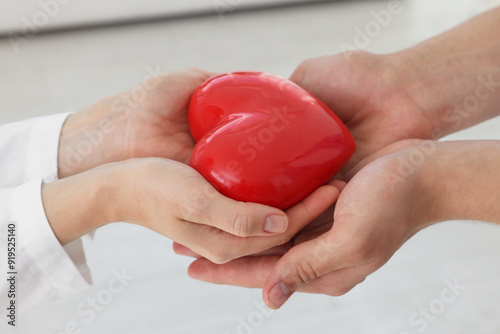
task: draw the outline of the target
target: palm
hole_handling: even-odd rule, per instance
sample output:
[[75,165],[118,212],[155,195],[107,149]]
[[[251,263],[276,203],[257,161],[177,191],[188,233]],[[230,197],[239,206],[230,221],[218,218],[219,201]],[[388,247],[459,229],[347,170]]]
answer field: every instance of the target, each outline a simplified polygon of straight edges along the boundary
[[294,246],[310,240],[315,238],[327,232],[332,228],[333,222],[333,216],[335,205],[333,205],[327,210],[301,230],[293,239],[290,243]]
[[188,162],[195,143],[190,133],[188,119],[188,107],[191,96],[197,87],[212,74],[198,70],[189,70],[191,71],[176,72],[149,79],[148,89],[145,97],[141,102],[134,105],[127,120],[130,134],[126,140],[125,144],[128,148],[129,158],[156,157],[162,157],[186,163]]

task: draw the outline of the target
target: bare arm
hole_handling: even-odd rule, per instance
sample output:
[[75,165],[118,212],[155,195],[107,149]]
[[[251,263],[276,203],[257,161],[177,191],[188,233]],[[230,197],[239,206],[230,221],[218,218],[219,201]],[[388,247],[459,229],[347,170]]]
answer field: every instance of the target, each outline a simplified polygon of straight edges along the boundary
[[392,55],[399,58],[402,66],[410,66],[411,70],[406,78],[407,84],[407,90],[417,104],[429,114],[434,129],[432,135],[435,139],[469,127],[494,117],[500,115],[500,7],[482,14],[451,30],[410,48]]

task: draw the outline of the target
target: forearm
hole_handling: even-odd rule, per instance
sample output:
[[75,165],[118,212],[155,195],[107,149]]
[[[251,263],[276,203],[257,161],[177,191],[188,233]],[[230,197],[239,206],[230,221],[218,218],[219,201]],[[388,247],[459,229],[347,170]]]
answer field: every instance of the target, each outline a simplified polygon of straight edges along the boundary
[[117,182],[118,175],[111,175],[108,167],[96,169],[48,184],[44,184],[42,188],[42,196],[43,204],[47,218],[55,235],[61,244],[65,245],[102,226],[119,220],[117,211],[119,206],[121,206]]
[[429,160],[424,168],[425,172],[421,174],[422,182],[425,186],[424,194],[429,197],[428,206],[433,208],[435,214],[434,221],[457,220],[476,220],[500,224],[500,174],[499,170],[500,162],[500,141],[465,141],[463,142],[447,142],[437,143],[435,153]]
[[393,54],[403,69],[408,93],[415,101],[429,116],[433,123],[433,139],[437,139],[494,117],[500,115],[500,7],[489,12],[482,14],[451,30],[406,50]]

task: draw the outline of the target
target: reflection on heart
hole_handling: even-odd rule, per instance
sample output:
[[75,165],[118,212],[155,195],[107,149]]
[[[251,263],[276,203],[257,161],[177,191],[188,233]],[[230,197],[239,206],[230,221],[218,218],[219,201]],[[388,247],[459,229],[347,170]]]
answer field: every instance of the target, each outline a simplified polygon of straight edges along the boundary
[[272,74],[252,72],[237,72],[219,75],[208,80],[199,87],[192,96],[189,108],[189,122],[192,135],[197,143],[191,158],[190,165],[203,175],[217,190],[226,196],[240,201],[260,203],[284,209],[289,208],[303,199],[318,187],[326,183],[344,166],[355,150],[354,140],[342,121],[323,103],[296,84]]

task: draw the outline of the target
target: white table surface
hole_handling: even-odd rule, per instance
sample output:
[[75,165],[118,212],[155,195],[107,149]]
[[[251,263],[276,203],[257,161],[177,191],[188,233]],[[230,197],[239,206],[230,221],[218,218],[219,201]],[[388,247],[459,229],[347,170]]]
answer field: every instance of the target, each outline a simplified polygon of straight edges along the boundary
[[[422,231],[401,248],[389,263],[348,294],[340,298],[312,295],[295,295],[281,311],[259,316],[260,291],[213,285],[190,280],[185,272],[190,260],[173,254],[170,241],[147,230],[123,224],[109,226],[99,231],[93,241],[86,240],[85,245],[95,284],[90,290],[22,315],[18,334],[63,333],[67,323],[76,322],[82,333],[102,334],[117,333],[229,333],[354,333],[387,334],[420,333],[408,319],[421,308],[436,304],[447,281],[457,280],[468,288],[429,323],[424,333],[500,333],[500,228],[482,224],[447,222]],[[370,11],[386,8],[387,1],[351,2],[229,15],[222,20],[217,16],[186,20],[38,36],[15,53],[8,40],[0,40],[0,124],[29,117],[80,109],[103,97],[132,87],[148,74],[148,67],[165,71],[194,66],[219,71],[242,70],[260,70],[288,76],[302,59],[339,52],[340,42],[352,42],[354,28],[371,20]],[[367,51],[388,52],[407,47],[453,26],[492,5],[495,1],[418,0],[404,2],[404,8],[369,46]],[[76,311],[78,306],[107,286],[113,270],[123,270],[136,278],[88,324]],[[450,137],[454,139],[500,139],[500,119],[496,119]],[[259,325],[246,330],[239,328],[239,320],[251,317]]]

